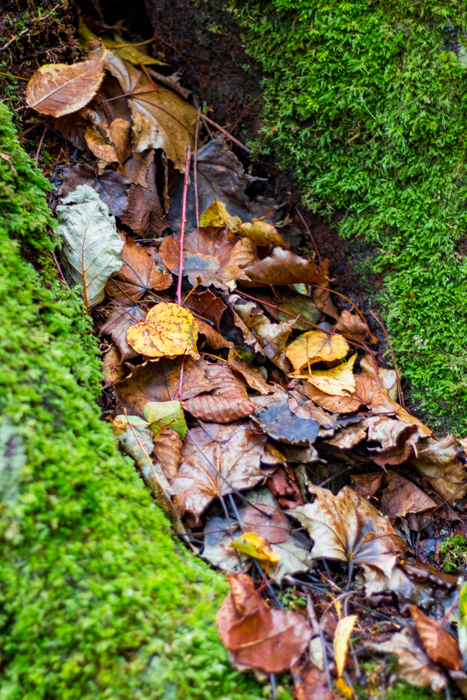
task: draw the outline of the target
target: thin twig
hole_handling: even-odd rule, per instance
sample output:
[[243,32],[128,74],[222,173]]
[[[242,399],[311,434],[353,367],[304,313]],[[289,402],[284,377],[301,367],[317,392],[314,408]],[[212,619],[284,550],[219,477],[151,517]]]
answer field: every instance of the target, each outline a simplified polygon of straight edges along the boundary
[[399,402],[405,410],[405,402],[403,394],[399,371],[396,364],[395,356],[391,341],[383,323],[376,315],[372,310],[369,311],[381,327],[388,343],[390,350],[392,358],[394,370],[396,371],[397,384],[398,388],[398,394]]
[[180,372],[179,383],[178,392],[178,396],[180,403],[182,403],[182,399],[183,381],[184,371],[185,355],[183,355],[181,363]]
[[326,643],[325,644],[324,634],[318,621],[311,594],[307,594],[307,612],[315,634],[317,633],[320,639],[323,656],[323,662],[326,680],[329,690],[332,691],[332,683],[329,668],[329,664],[327,656]]
[[28,79],[20,76],[15,75],[5,72],[0,72],[0,76],[1,75],[8,77],[25,81],[28,81]]
[[58,260],[55,254],[54,250],[51,250],[51,255],[52,253],[53,258],[61,279],[69,290],[70,290],[70,288],[62,270]]
[[205,115],[201,113],[201,118],[223,133],[224,135],[237,145],[248,153],[252,155],[253,151],[243,144],[215,122]]
[[36,164],[38,164],[40,152],[45,135],[48,128],[48,127],[47,123],[45,126],[41,137],[39,143],[35,156]]
[[201,114],[201,110],[199,107],[196,125],[195,138],[194,161],[194,184],[195,202],[195,206],[197,226],[199,228],[200,224],[199,207],[198,189],[197,176],[197,155],[198,149],[199,127]]
[[149,80],[152,86],[154,87],[155,91],[161,93],[167,91],[162,91],[155,83],[153,79],[149,73],[148,70],[144,64],[140,63],[139,65],[142,69],[146,76]]
[[182,203],[181,225],[180,236],[179,276],[177,286],[177,302],[181,307],[182,303],[182,288],[183,270],[184,248],[184,242],[186,222],[186,211],[187,195],[189,176],[189,170],[191,155],[191,148],[187,146],[186,157],[185,172],[183,192]]
[[308,234],[310,238],[314,248],[317,255],[319,266],[321,269],[322,261],[319,250],[314,238],[308,225],[298,207],[295,207],[296,210],[300,218],[303,223]]

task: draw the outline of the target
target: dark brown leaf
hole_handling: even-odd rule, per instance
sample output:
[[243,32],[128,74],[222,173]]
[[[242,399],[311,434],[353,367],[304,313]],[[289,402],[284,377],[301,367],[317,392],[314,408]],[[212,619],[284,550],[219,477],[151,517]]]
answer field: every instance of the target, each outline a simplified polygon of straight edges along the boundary
[[204,292],[191,294],[184,303],[184,306],[205,320],[210,321],[214,324],[215,328],[219,331],[223,314],[227,307],[220,298],[213,293],[209,288],[203,291]]
[[450,634],[436,621],[426,616],[417,606],[413,605],[409,609],[416,628],[426,652],[431,660],[446,670],[462,671],[462,657],[457,640]]
[[[55,119],[54,126],[55,130],[59,132],[64,138],[68,140],[77,148],[83,151],[87,151],[87,146],[85,138],[85,132],[90,122],[79,112],[70,115],[68,115]],[[70,191],[75,188],[73,186]]]
[[182,440],[177,432],[166,426],[158,433],[154,435],[154,453],[162,468],[165,477],[170,481],[176,476],[181,460]]
[[264,431],[273,439],[293,445],[302,445],[307,446],[313,444],[318,434],[320,427],[319,423],[311,418],[300,418],[291,412],[288,403],[288,394],[281,391],[271,396],[262,396],[253,398],[257,408],[253,418]]
[[304,259],[290,251],[278,247],[273,249],[272,254],[260,261],[246,267],[244,271],[253,284],[252,286],[287,285],[291,285],[301,283],[310,284],[323,282],[323,277],[317,270],[314,261]]
[[201,394],[184,402],[184,408],[194,416],[208,422],[229,423],[252,414],[257,407],[248,397],[243,382],[225,365],[208,364],[206,370],[206,376],[210,384],[211,392]]
[[126,335],[128,328],[146,317],[146,311],[137,304],[133,304],[124,307],[124,308],[117,306],[112,309],[105,323],[101,328],[100,333],[110,335],[120,351],[122,361],[137,357],[138,353],[129,346],[127,342]]
[[[200,515],[215,498],[232,493],[234,489],[239,490],[251,488],[264,479],[260,466],[260,461],[264,448],[266,437],[253,432],[246,423],[231,425],[206,424],[202,427],[188,431],[182,451],[182,461],[172,485],[179,505],[183,511],[191,513],[199,523]],[[218,471],[223,477],[219,476]]]
[[246,574],[234,574],[229,577],[231,593],[223,603],[217,615],[217,626],[222,642],[231,653],[237,666],[258,670],[264,673],[281,673],[288,670],[292,664],[298,660],[311,639],[311,629],[308,623],[291,610],[283,610],[271,609],[259,596],[250,577]]
[[196,317],[197,324],[199,333],[205,336],[206,344],[213,349],[216,350],[224,348],[233,348],[233,343],[227,340],[219,333],[207,322]]
[[467,474],[466,469],[456,457],[457,453],[456,437],[451,434],[439,440],[428,438],[420,441],[417,450],[417,457],[412,457],[411,462],[433,487],[438,494],[451,504],[456,500],[462,498],[467,492]]
[[356,342],[361,342],[365,340],[368,330],[366,323],[362,320],[360,316],[355,313],[351,313],[347,310],[343,310],[335,327],[335,331],[340,333],[349,340]]
[[122,255],[122,268],[116,276],[109,278],[106,287],[106,293],[121,304],[127,304],[141,299],[148,290],[162,291],[169,288],[173,280],[171,274],[158,268],[153,260],[147,253],[143,247],[137,245],[131,238],[127,238]]
[[299,487],[297,483],[295,473],[291,466],[277,469],[272,476],[268,478],[266,486],[271,490],[273,495],[277,497],[280,505],[284,508],[295,508],[296,506],[304,504]]
[[404,517],[409,513],[418,513],[436,508],[437,504],[416,485],[396,472],[388,471],[385,477],[385,487],[382,494],[379,507],[382,512],[389,517],[393,518]]
[[161,235],[168,225],[166,217],[157,192],[155,179],[156,171],[154,160],[152,160],[146,173],[146,177],[147,187],[137,184],[132,184],[129,191],[128,204],[127,208],[121,219],[123,223],[139,233],[143,238],[151,238]]
[[294,700],[335,700],[336,696],[328,687],[325,679],[319,669],[308,660],[304,662],[292,664],[291,673],[294,683]]
[[154,149],[149,149],[139,153],[133,153],[132,156],[117,168],[118,172],[123,174],[128,180],[135,184],[148,189],[155,189],[155,184],[150,173],[148,179],[148,171],[154,160]]
[[105,170],[101,175],[97,175],[94,169],[89,164],[83,164],[66,167],[60,172],[64,175],[64,180],[58,192],[58,197],[63,197],[75,189],[79,185],[89,185],[99,194],[104,202],[109,208],[112,215],[119,216],[125,211],[128,203],[128,195],[130,187],[130,182],[122,175],[112,170]]

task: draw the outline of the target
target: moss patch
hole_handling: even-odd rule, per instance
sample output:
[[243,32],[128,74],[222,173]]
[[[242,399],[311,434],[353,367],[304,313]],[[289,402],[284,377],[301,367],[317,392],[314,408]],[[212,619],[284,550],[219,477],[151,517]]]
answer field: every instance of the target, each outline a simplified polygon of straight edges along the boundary
[[[19,253],[20,244],[44,256],[52,241],[45,228],[51,222],[44,196],[48,186],[19,146],[6,108],[0,106],[0,328],[0,411],[2,418],[0,468],[10,470],[9,488],[0,492],[0,535],[2,539],[0,577],[0,700],[72,700],[181,698],[245,700],[264,695],[251,676],[241,676],[231,668],[215,628],[215,613],[226,592],[226,581],[172,540],[169,525],[134,470],[132,463],[117,452],[110,426],[101,421],[95,401],[102,378],[97,348],[78,297],[56,282],[41,278]],[[28,458],[15,482],[23,448]]]
[[306,205],[331,217],[338,210],[347,212],[338,227],[345,237],[362,236],[377,243],[380,251],[377,268],[386,272],[382,302],[386,305],[389,329],[404,376],[412,383],[414,400],[431,416],[431,424],[467,432],[467,276],[463,238],[467,229],[466,185],[467,71],[455,55],[465,56],[463,29],[467,29],[466,6],[446,0],[273,0],[241,0],[231,3],[234,14],[244,30],[247,51],[261,62],[266,71],[264,100],[266,116],[258,149],[279,154],[282,164],[297,176]]

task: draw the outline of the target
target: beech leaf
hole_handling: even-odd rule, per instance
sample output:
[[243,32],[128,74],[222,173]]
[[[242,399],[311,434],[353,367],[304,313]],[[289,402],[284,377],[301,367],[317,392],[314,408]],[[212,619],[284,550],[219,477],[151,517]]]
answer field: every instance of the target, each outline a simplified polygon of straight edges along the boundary
[[62,64],[47,64],[40,67],[34,74],[28,84],[26,92],[26,99],[29,106],[39,112],[56,118],[76,112],[90,102],[98,90],[104,77],[104,63],[100,60],[88,60],[70,65]]
[[64,241],[63,254],[67,271],[73,282],[82,288],[86,308],[96,305],[104,298],[104,289],[109,276],[121,269],[124,243],[117,232],[114,217],[110,216],[108,207],[97,193],[88,185],[79,185],[75,190],[67,195],[56,209],[58,221],[58,232]]
[[129,327],[127,331],[127,341],[137,352],[152,358],[166,357],[171,358],[181,355],[188,354],[196,359],[199,357],[196,346],[198,331],[195,320],[191,313],[177,304],[169,303],[161,303],[151,308],[144,320]]
[[200,393],[195,397],[184,401],[184,408],[194,416],[208,422],[230,423],[253,413],[257,407],[249,398],[246,393],[246,388],[243,382],[234,374],[230,368],[224,365],[208,364],[206,368],[206,376],[211,385],[211,393]]

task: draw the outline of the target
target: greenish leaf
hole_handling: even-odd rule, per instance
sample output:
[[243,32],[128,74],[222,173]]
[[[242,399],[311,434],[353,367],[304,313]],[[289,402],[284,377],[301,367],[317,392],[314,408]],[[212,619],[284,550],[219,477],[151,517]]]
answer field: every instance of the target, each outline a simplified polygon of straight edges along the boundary
[[163,402],[150,402],[145,405],[142,410],[143,414],[149,425],[150,430],[154,433],[159,433],[163,428],[168,427],[177,432],[182,440],[185,438],[187,427],[183,410],[180,401],[174,400]]

